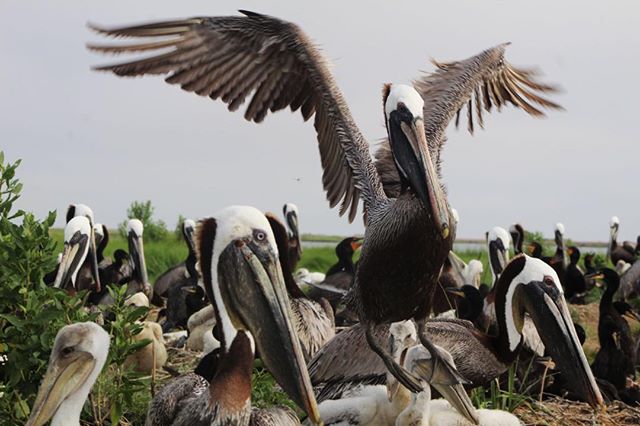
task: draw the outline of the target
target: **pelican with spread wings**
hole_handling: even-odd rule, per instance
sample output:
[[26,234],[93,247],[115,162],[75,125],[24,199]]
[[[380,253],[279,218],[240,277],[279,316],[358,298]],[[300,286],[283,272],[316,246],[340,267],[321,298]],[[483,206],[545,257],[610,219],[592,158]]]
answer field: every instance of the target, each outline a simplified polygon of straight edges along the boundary
[[138,39],[134,44],[90,45],[90,49],[105,53],[132,53],[146,56],[95,68],[122,76],[165,75],[168,83],[179,85],[184,90],[225,102],[233,112],[250,98],[244,116],[248,121],[261,122],[268,113],[284,109],[299,110],[306,121],[313,117],[323,170],[323,184],[331,208],[339,205],[340,216],[348,212],[349,222],[354,220],[361,199],[366,228],[360,263],[348,301],[366,326],[368,343],[398,380],[413,391],[422,390],[418,379],[398,365],[375,337],[374,329],[379,325],[413,318],[418,322],[420,341],[433,353],[436,366],[433,379],[448,384],[465,381],[428,340],[424,325],[442,266],[455,238],[455,226],[439,172],[446,127],[466,106],[469,131],[474,130],[474,118],[482,126],[482,111],[511,104],[535,116],[543,115],[542,108],[561,108],[555,103],[542,97],[541,93],[555,91],[554,87],[537,82],[534,72],[515,68],[504,60],[505,43],[462,61],[436,64],[438,69],[416,81],[414,85],[388,84],[384,86],[382,102],[389,142],[380,148],[377,166],[369,152],[369,145],[357,126],[325,60],[308,36],[295,24],[253,12],[241,11],[244,16],[200,17],[107,29],[92,25],[93,30],[106,36]]

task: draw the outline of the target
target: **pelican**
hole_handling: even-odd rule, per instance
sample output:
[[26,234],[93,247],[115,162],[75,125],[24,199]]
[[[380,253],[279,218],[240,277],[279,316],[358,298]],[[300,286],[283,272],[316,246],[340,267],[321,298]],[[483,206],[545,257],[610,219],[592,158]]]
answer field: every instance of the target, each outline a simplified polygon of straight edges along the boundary
[[152,289],[148,280],[144,251],[143,236],[143,231],[144,227],[142,222],[138,219],[130,219],[127,224],[127,238],[129,251],[129,255],[133,262],[133,273],[131,279],[128,284],[128,288],[127,293],[134,294],[140,291],[144,292],[147,297],[151,297]]
[[636,260],[633,264],[629,266],[624,274],[620,278],[620,289],[622,296],[623,300],[628,300],[637,295],[640,294],[640,261]]
[[[557,274],[550,266],[540,260],[520,254],[509,263],[498,281],[496,290],[497,334],[488,335],[478,331],[469,321],[436,319],[427,322],[427,330],[433,341],[451,354],[461,375],[470,382],[470,387],[485,385],[506,371],[518,355],[522,346],[525,314],[529,314],[544,343],[547,350],[562,373],[566,375],[568,384],[574,392],[593,406],[602,405],[603,400],[576,334]],[[382,362],[371,352],[365,350],[365,328],[359,324],[341,332],[318,352],[308,365],[313,385],[322,387],[317,400],[338,398],[340,394],[357,383],[378,384],[384,383],[387,370]],[[379,340],[388,339],[388,330],[383,328],[377,331]]]
[[73,292],[90,288],[91,282],[99,282],[98,277],[97,270],[90,266],[89,254],[91,242],[91,224],[89,219],[85,216],[76,216],[71,218],[65,227],[64,234],[64,247],[56,276],[53,283],[53,287],[66,289]]
[[298,212],[298,207],[292,203],[286,203],[283,207],[283,214],[288,230],[288,235],[289,243],[288,254],[290,265],[290,270],[295,272],[298,263],[302,255],[302,247],[300,239]]
[[[482,126],[482,106],[487,110],[510,103],[537,117],[545,114],[533,104],[549,108],[561,108],[534,92],[554,92],[553,87],[535,82],[535,73],[515,68],[504,60],[505,43],[466,60],[448,63],[436,63],[439,70],[416,81],[416,88],[400,84],[384,85],[382,104],[392,160],[400,187],[397,199],[387,196],[369,150],[369,145],[357,126],[325,60],[306,34],[295,24],[249,11],[240,11],[244,16],[200,17],[107,29],[92,25],[93,30],[106,36],[143,38],[139,44],[89,45],[92,50],[107,53],[145,52],[144,57],[117,64],[96,67],[123,76],[167,74],[166,81],[196,94],[222,100],[234,112],[254,92],[244,115],[247,120],[261,122],[268,114],[289,107],[295,111],[299,109],[304,119],[314,118],[323,170],[323,183],[331,208],[340,203],[340,213],[354,220],[361,198],[366,225],[365,240],[349,303],[366,326],[369,345],[402,382],[414,392],[422,389],[417,379],[401,368],[374,337],[376,328],[387,323],[414,318],[418,321],[420,341],[434,352],[435,359],[442,361],[424,333],[424,323],[430,311],[430,302],[442,266],[455,238],[455,227],[439,174],[445,130],[452,118],[467,106],[469,131],[474,130],[474,106],[478,124]],[[463,379],[445,361],[435,363],[449,374],[437,375],[455,383]]]
[[265,215],[253,207],[235,206],[224,209],[212,217],[199,221],[196,232],[196,250],[202,285],[215,308],[221,339],[221,358],[217,369],[206,388],[181,389],[182,399],[171,407],[165,406],[159,392],[150,405],[146,425],[164,425],[227,424],[248,425],[252,416],[259,416],[251,407],[251,375],[255,351],[259,351],[263,363],[294,402],[307,413],[313,424],[320,424],[320,418],[299,342],[295,334],[283,277],[278,261],[278,248],[269,223]]
[[617,242],[617,238],[620,222],[618,216],[613,216],[610,221],[610,238],[607,250],[607,255],[613,264],[617,264],[618,260],[623,260],[628,263],[633,263],[635,260],[635,248],[627,242],[620,246]]
[[306,360],[310,359],[323,345],[335,336],[335,326],[333,309],[327,300],[322,299],[317,302],[307,297],[299,288],[291,272],[289,255],[291,254],[286,228],[272,213],[265,213],[269,222],[277,244],[283,276],[289,298],[291,311],[293,315],[295,328]]
[[511,238],[509,233],[504,228],[496,226],[494,227],[488,232],[487,243],[489,262],[493,279],[492,285],[495,286],[502,272],[506,266],[509,260],[509,251],[511,244]]
[[158,306],[160,306],[164,304],[160,298],[168,298],[169,289],[175,285],[183,284],[186,280],[193,283],[197,282],[198,277],[195,266],[195,251],[193,237],[196,224],[192,219],[184,219],[182,226],[182,234],[188,249],[188,255],[186,260],[170,268],[158,277],[153,286],[153,298],[152,302]]
[[93,385],[106,361],[110,344],[109,334],[98,325],[91,322],[66,325],[57,332],[47,371],[40,386],[26,426],[44,426],[51,418],[51,426],[80,426],[80,417],[84,404]]
[[517,223],[511,225],[509,229],[510,234],[514,245],[514,255],[524,253],[522,248],[525,236],[523,226]]
[[87,283],[80,287],[89,288],[93,283],[95,286],[95,292],[101,292],[101,283],[99,277],[99,269],[98,267],[96,241],[94,229],[94,223],[95,223],[93,211],[86,204],[70,204],[67,209],[66,218],[67,223],[75,217],[82,216],[88,219],[90,227],[88,252],[88,256],[86,262],[88,262],[86,269],[91,268],[91,277],[93,281],[92,283]]

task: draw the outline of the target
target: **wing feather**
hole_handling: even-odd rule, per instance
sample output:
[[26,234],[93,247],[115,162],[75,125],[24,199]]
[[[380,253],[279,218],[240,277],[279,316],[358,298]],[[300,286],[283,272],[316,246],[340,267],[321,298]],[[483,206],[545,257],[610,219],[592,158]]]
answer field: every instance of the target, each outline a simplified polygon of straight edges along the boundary
[[366,209],[377,199],[385,196],[366,141],[355,124],[350,112],[324,60],[316,47],[296,25],[271,17],[250,12],[240,11],[246,16],[210,17],[199,17],[109,29],[90,26],[99,33],[116,38],[145,38],[137,44],[89,45],[92,50],[110,54],[144,52],[153,52],[154,56],[132,60],[117,64],[96,67],[97,70],[109,71],[122,76],[136,76],[148,74],[167,74],[166,82],[179,85],[183,90],[226,102],[230,111],[236,110],[251,95],[244,117],[250,121],[261,122],[268,114],[289,107],[293,111],[300,110],[305,121],[313,116],[323,168],[323,182],[327,197],[332,207],[341,203],[339,213],[343,216],[348,210],[350,222],[355,218],[359,201],[362,197]]

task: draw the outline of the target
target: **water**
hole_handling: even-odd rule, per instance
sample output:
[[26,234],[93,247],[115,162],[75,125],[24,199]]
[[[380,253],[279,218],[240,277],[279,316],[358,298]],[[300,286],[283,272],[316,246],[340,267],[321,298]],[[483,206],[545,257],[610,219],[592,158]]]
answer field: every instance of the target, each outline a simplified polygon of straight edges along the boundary
[[[467,241],[463,242],[454,242],[454,252],[477,251],[486,251],[486,244],[481,241]],[[588,245],[577,243],[576,244],[582,254],[593,252],[599,254],[606,254],[606,246],[598,246]],[[337,243],[333,242],[309,241],[302,241],[303,248],[322,247],[335,247]]]

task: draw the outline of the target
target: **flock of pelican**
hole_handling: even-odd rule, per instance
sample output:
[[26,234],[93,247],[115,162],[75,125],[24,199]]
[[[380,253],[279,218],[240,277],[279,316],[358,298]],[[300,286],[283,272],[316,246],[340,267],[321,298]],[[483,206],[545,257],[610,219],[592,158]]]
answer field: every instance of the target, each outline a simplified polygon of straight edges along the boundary
[[[564,247],[562,226],[556,230],[561,259],[543,259],[540,252],[523,253],[524,230],[516,224],[509,231],[496,227],[486,234],[493,281],[483,290],[479,285],[480,262],[465,264],[452,251],[458,217],[448,202],[439,171],[446,127],[455,117],[456,125],[465,106],[469,132],[483,123],[483,112],[511,104],[534,116],[543,116],[542,108],[561,108],[541,95],[554,92],[554,87],[536,81],[534,72],[514,67],[504,59],[506,43],[464,60],[438,64],[435,72],[422,76],[411,85],[385,84],[381,95],[387,135],[373,158],[323,57],[305,33],[293,23],[243,10],[243,16],[201,17],[114,28],[91,27],[108,37],[137,39],[132,44],[90,45],[89,49],[104,53],[144,53],[143,57],[95,68],[122,76],[166,75],[166,81],[198,95],[223,100],[233,112],[250,97],[244,118],[256,122],[281,109],[300,110],[305,121],[313,117],[323,171],[322,181],[330,206],[354,221],[361,200],[366,235],[344,240],[336,250],[340,261],[325,275],[295,270],[302,253],[297,206],[287,203],[283,210],[284,224],[276,215],[245,206],[231,206],[197,222],[186,220],[182,229],[189,251],[186,261],[164,273],[152,287],[147,278],[140,220],[131,220],[127,226],[129,253],[118,251],[110,261],[101,254],[108,239],[107,228],[95,223],[91,209],[79,203],[68,208],[64,249],[57,270],[48,275],[51,285],[71,292],[90,290],[90,303],[110,303],[106,285],[127,285],[134,304],[163,306],[163,323],[148,326],[151,340],[162,342],[162,332],[188,327],[192,344],[207,352],[194,372],[176,377],[156,394],[147,412],[147,425],[300,424],[294,412],[279,406],[261,410],[251,405],[251,376],[254,358],[259,357],[288,397],[305,413],[308,424],[377,425],[517,425],[521,422],[509,412],[475,409],[467,392],[499,377],[526,351],[549,355],[555,363],[566,391],[597,408],[605,402],[584,353],[565,299],[581,295],[583,289],[566,285],[578,249]],[[28,424],[78,425],[82,407],[106,360],[109,337],[96,323],[71,324],[60,330]],[[611,259],[626,247],[615,244],[618,222],[612,223]],[[162,349],[152,350],[151,369],[162,366]],[[607,271],[599,279],[614,287]],[[517,256],[508,259],[511,240]],[[352,254],[360,248],[359,262],[353,263]]]

